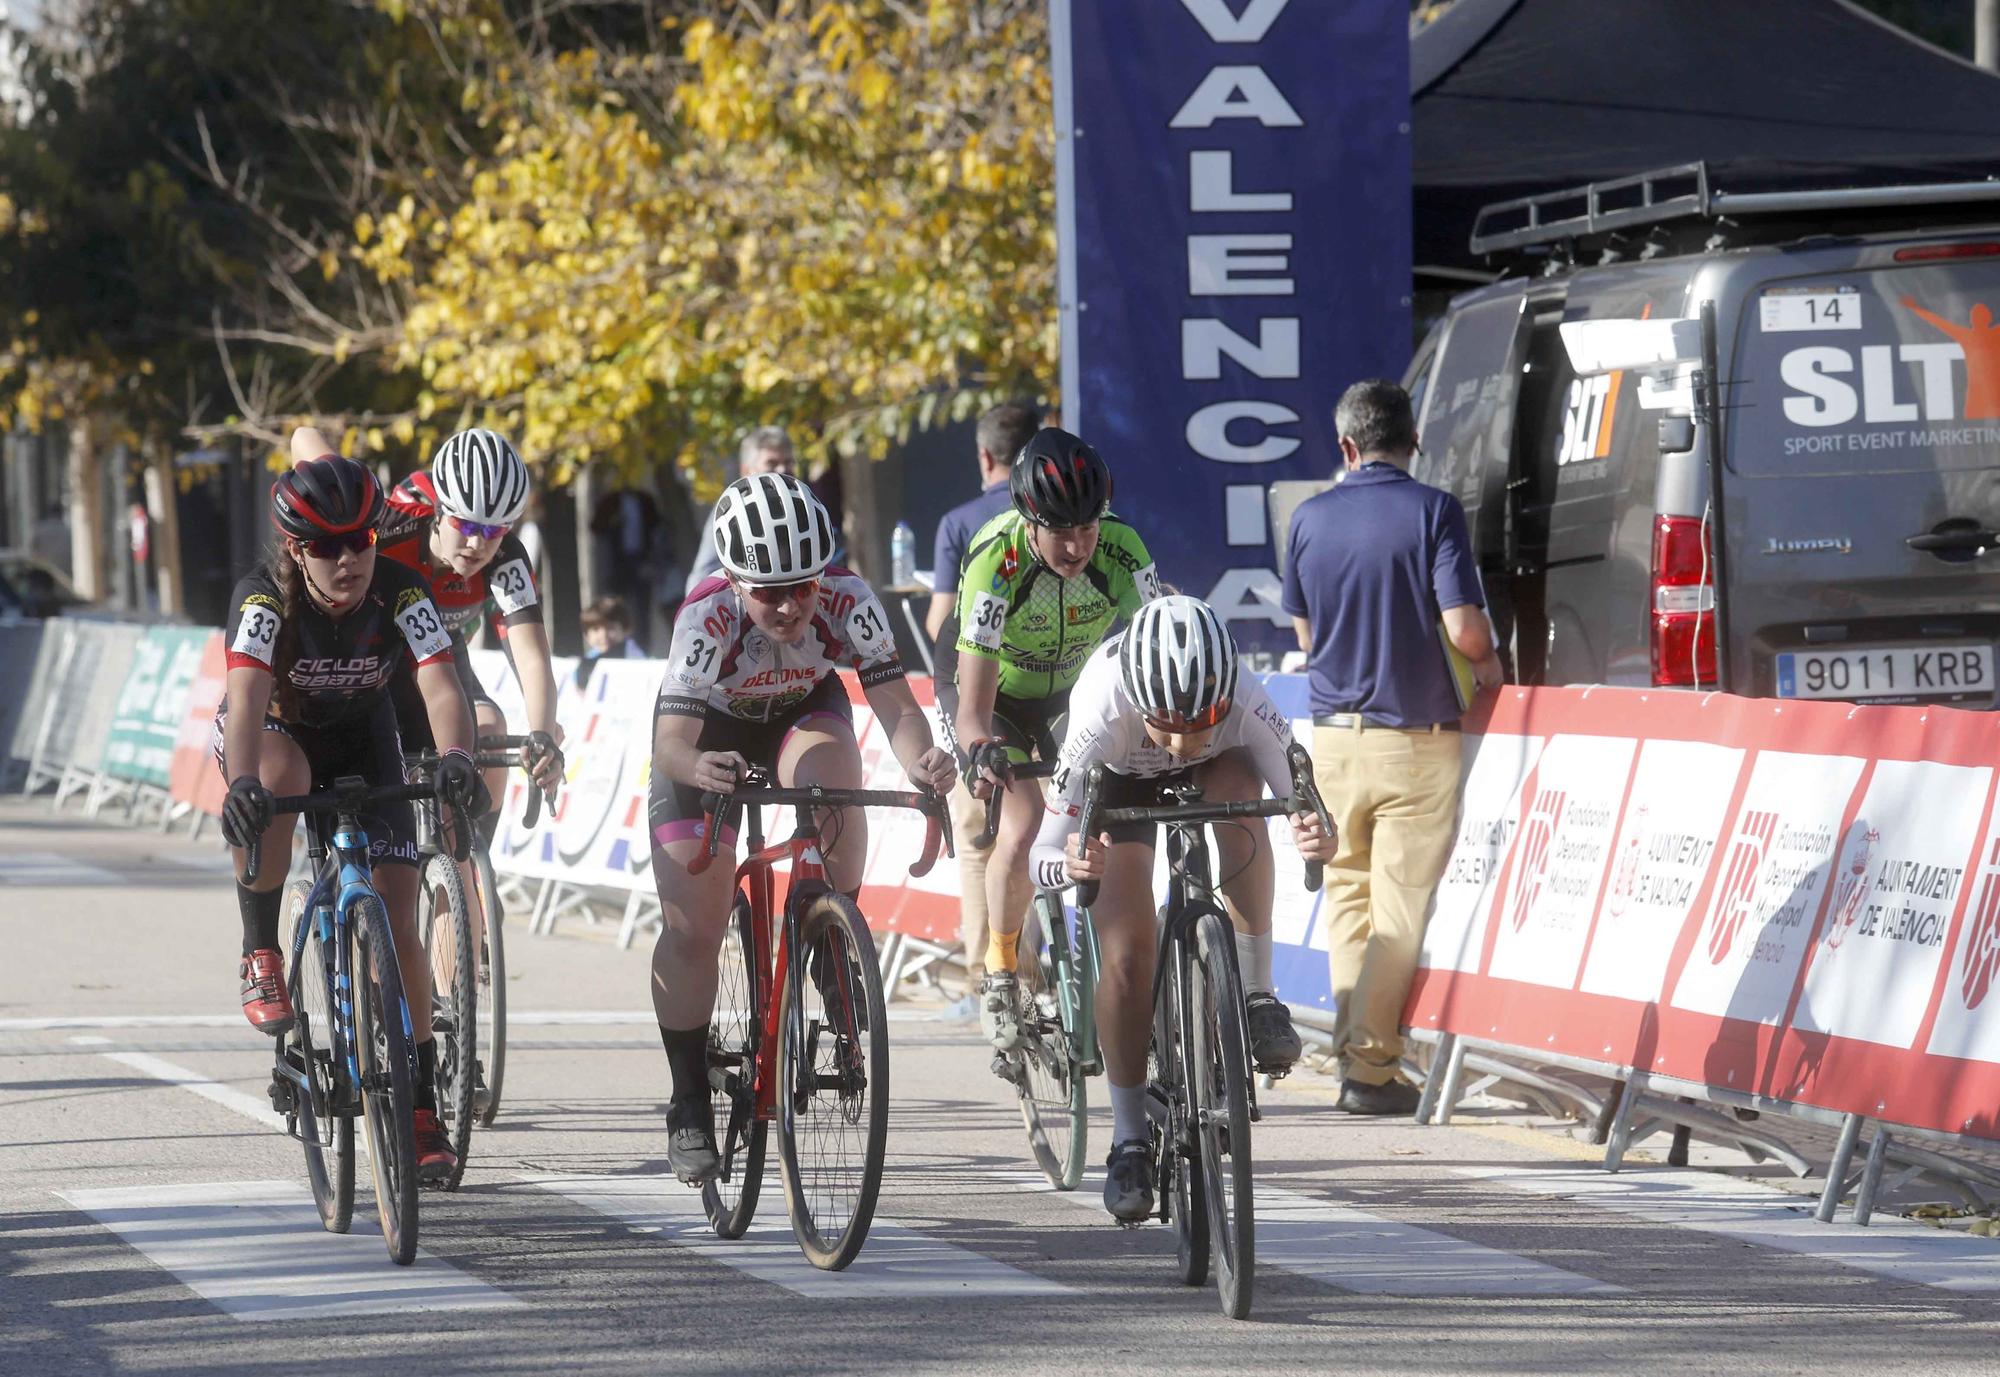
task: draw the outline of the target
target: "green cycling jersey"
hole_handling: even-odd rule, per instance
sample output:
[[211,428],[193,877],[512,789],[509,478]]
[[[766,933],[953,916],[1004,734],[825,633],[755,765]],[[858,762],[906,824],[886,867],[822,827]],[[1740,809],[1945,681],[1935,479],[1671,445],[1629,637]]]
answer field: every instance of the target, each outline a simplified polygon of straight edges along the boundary
[[957,653],[999,661],[998,691],[1017,699],[1038,699],[1065,691],[1075,682],[1090,654],[1118,621],[1160,594],[1158,576],[1146,547],[1130,526],[1110,515],[1100,521],[1098,547],[1081,574],[1065,579],[1037,559],[1028,545],[1029,522],[1011,509],[991,519],[973,536],[959,580]]

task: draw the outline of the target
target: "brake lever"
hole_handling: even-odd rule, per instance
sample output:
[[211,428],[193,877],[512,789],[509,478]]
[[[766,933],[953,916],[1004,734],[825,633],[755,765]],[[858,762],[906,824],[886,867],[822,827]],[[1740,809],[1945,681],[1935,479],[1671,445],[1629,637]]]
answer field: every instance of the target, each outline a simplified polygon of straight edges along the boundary
[[[1319,793],[1313,773],[1313,765],[1308,752],[1295,740],[1290,746],[1287,753],[1292,775],[1293,803],[1303,801],[1309,804],[1326,836],[1335,837],[1334,825]],[[1317,861],[1307,861],[1305,867],[1305,885],[1309,892],[1318,892],[1323,885],[1324,863]]]
[[[1095,834],[1097,817],[1100,811],[1106,767],[1100,763],[1092,766],[1086,776],[1079,814],[1079,836],[1083,839],[1079,846],[1087,848],[1088,842]],[[1075,906],[1081,910],[1093,907],[1098,894],[1099,886],[1097,881],[1079,881],[1075,887]]]
[[528,797],[523,820],[523,829],[532,831],[536,827],[540,814],[543,801],[543,796],[541,788],[530,775],[528,779]]
[[948,836],[948,829],[941,827],[934,803],[926,803],[921,810],[926,818],[927,832],[923,850],[918,860],[910,868],[908,873],[914,878],[926,875],[934,866],[939,855],[941,838]]
[[253,884],[259,874],[261,855],[261,835],[250,838],[246,848],[244,882],[246,886]]

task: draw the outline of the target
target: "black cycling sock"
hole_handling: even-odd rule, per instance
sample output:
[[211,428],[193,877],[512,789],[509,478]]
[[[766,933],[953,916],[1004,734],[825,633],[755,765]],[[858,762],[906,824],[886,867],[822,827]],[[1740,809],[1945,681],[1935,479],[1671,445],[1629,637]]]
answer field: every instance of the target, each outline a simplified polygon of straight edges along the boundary
[[284,891],[282,886],[266,891],[253,891],[239,881],[236,886],[243,931],[243,954],[247,956],[259,949],[277,949],[279,921]]
[[711,1090],[708,1078],[707,1050],[710,1024],[705,1022],[696,1028],[683,1030],[670,1029],[661,1024],[660,1030],[669,1065],[672,1084],[672,1101],[705,1106],[710,1102]]
[[413,1096],[414,1107],[435,1112],[437,1108],[435,1089],[436,1057],[436,1043],[434,1038],[416,1044],[416,1053],[418,1077]]

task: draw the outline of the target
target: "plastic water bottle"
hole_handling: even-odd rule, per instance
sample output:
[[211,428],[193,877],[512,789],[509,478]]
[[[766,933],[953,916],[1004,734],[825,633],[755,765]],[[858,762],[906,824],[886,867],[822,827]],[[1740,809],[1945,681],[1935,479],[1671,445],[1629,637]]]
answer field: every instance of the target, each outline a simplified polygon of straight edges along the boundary
[[899,521],[893,531],[891,545],[891,583],[894,587],[905,588],[915,584],[915,536],[912,528],[907,521]]

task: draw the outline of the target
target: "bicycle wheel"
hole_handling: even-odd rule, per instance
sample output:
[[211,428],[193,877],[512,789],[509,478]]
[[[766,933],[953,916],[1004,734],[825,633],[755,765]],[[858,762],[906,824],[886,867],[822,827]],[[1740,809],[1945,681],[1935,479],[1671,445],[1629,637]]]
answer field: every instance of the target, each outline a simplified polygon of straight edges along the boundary
[[711,1020],[708,1059],[711,1080],[722,1093],[717,1100],[725,1175],[704,1185],[702,1195],[707,1215],[718,1237],[734,1239],[745,1233],[757,1207],[765,1164],[769,1124],[756,1116],[755,1081],[769,979],[758,960],[749,895],[738,891],[719,953],[719,980],[715,1010]]
[[1196,958],[1190,971],[1193,1003],[1187,1063],[1211,1237],[1214,1269],[1223,1312],[1233,1318],[1243,1319],[1250,1311],[1254,1278],[1254,1208],[1249,1116],[1249,1095],[1243,1005],[1225,946],[1233,948],[1233,933],[1225,918],[1211,910],[1198,918]]
[[[321,940],[304,907],[313,885],[303,878],[287,885],[284,901],[285,929],[292,935],[289,949],[302,952],[290,975],[290,994],[300,1022],[289,1042],[299,1064],[322,1095],[322,1103],[331,1106],[340,1080],[335,1074],[334,1027],[328,993],[336,979],[332,952]],[[297,1133],[305,1152],[308,1178],[323,1225],[328,1232],[347,1233],[351,1225],[355,1179],[353,1116],[331,1111],[323,1121],[316,1112],[310,1094],[298,1092]],[[303,949],[298,946],[299,925],[307,924]]]
[[504,906],[499,896],[497,879],[488,852],[482,847],[474,847],[475,875],[483,916],[483,936],[480,972],[481,997],[478,1045],[484,1052],[484,1089],[476,1094],[476,1110],[480,1126],[491,1126],[500,1106],[505,1066],[506,1038],[506,970],[503,935]]
[[780,1154],[791,1222],[802,1251],[815,1266],[831,1271],[847,1267],[864,1244],[879,1192],[885,1152],[889,1090],[886,1016],[873,943],[861,913],[849,897],[819,890],[797,906],[796,938],[781,1011],[778,1097]]
[[456,1190],[461,1182],[468,1157],[474,1111],[477,1041],[477,971],[470,916],[458,866],[446,855],[433,855],[425,861],[419,895],[418,928],[428,956],[432,983],[432,1021],[435,1039],[435,1092],[440,1120],[445,1126],[458,1163],[448,1178],[436,1184],[443,1189]]
[[388,921],[378,898],[371,896],[356,901],[350,933],[358,934],[366,961],[354,967],[362,995],[354,1003],[363,1105],[379,1219],[389,1256],[400,1266],[412,1262],[417,1246],[417,1188],[412,1119],[412,1104],[415,1063],[409,1015]]
[[1180,1275],[1185,1285],[1200,1286],[1208,1277],[1210,1241],[1199,1154],[1191,1149],[1186,1062],[1186,1024],[1182,1016],[1181,983],[1177,964],[1183,959],[1180,945],[1170,942],[1161,948],[1161,960],[1175,964],[1162,976],[1149,1067],[1150,1085],[1163,1096],[1168,1107],[1167,1124],[1153,1123],[1160,1192],[1166,1197],[1175,1232]]
[[1047,942],[1042,954],[1042,992],[1029,998],[1021,1054],[1024,1073],[1018,1085],[1021,1113],[1033,1156],[1051,1185],[1060,1190],[1073,1190],[1081,1179],[1087,1148],[1087,1090],[1076,1052],[1074,999],[1091,997],[1091,991],[1076,989],[1066,919],[1057,900],[1038,893],[1035,904]]

